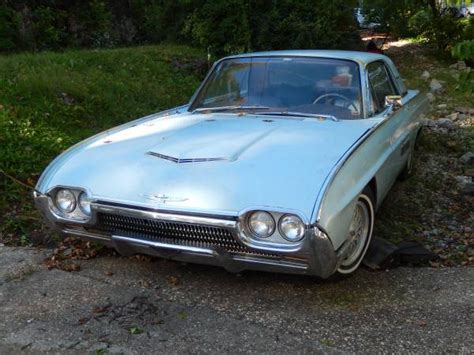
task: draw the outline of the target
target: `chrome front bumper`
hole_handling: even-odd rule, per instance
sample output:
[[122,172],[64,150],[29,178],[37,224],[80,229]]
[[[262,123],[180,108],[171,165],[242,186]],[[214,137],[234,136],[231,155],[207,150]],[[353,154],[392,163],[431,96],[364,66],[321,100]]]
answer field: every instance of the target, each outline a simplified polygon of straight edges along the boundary
[[[233,218],[204,215],[196,215],[173,213],[148,209],[144,210],[122,205],[99,203],[92,204],[92,216],[88,222],[72,221],[57,215],[49,208],[50,201],[48,196],[35,191],[33,195],[36,205],[49,225],[54,229],[64,235],[80,237],[84,239],[102,243],[117,250],[120,254],[129,255],[140,253],[186,262],[220,266],[231,272],[240,272],[244,270],[252,270],[313,275],[326,278],[334,273],[341,258],[341,253],[334,250],[329,238],[316,227],[308,228],[302,246],[296,251],[290,251],[260,248],[250,248],[239,238],[238,221]],[[194,243],[197,245],[185,245],[159,240],[151,240],[137,236],[103,233],[94,229],[98,222],[99,213],[119,215],[125,218],[146,218],[154,221],[166,223],[186,223],[192,225],[221,229],[230,231],[235,239],[244,251],[230,252],[224,248]]]

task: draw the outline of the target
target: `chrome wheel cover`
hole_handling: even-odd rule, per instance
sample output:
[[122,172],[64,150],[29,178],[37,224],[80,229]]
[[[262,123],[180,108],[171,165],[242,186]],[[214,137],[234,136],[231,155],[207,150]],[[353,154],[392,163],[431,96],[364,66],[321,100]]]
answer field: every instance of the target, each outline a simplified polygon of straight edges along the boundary
[[342,261],[338,270],[339,273],[348,274],[356,270],[363,258],[370,242],[373,226],[373,221],[374,213],[371,200],[367,195],[360,195],[355,207],[354,214],[349,229],[348,244],[346,252],[346,255]]

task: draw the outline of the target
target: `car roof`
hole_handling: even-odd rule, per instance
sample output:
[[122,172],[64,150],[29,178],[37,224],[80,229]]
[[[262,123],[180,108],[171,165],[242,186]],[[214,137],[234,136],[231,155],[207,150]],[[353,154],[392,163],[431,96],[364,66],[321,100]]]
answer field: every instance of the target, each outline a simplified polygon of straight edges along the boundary
[[363,65],[378,60],[387,60],[386,56],[378,54],[360,51],[332,50],[281,50],[279,51],[272,51],[248,53],[230,56],[224,58],[222,59],[239,58],[259,57],[282,56],[305,57],[313,57],[333,59],[338,59],[351,60]]

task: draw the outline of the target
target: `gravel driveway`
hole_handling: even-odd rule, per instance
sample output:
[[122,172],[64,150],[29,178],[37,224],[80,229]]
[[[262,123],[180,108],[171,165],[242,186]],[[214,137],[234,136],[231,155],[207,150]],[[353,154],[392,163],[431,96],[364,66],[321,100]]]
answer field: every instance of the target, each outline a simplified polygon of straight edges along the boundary
[[474,267],[441,269],[419,268],[404,268],[375,273],[362,269],[350,279],[337,282],[324,282],[305,277],[259,273],[230,274],[219,268],[182,264],[164,260],[151,261],[119,257],[103,257],[81,262],[81,271],[70,273],[58,270],[47,270],[42,263],[49,252],[36,249],[0,247],[0,353],[23,351],[57,353],[66,351],[107,353],[148,353],[152,352],[181,353],[237,353],[244,352],[267,353],[296,353],[397,352],[444,352],[469,353],[474,347]]

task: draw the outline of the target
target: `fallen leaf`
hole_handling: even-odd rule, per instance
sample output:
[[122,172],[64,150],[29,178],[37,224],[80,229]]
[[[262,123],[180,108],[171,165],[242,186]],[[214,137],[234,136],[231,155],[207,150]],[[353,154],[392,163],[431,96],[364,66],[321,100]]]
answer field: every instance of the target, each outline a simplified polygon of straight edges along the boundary
[[134,335],[143,333],[143,330],[137,327],[131,327],[130,329],[130,333]]
[[169,276],[167,279],[168,283],[173,286],[176,286],[180,284],[180,280],[177,277],[173,276]]

